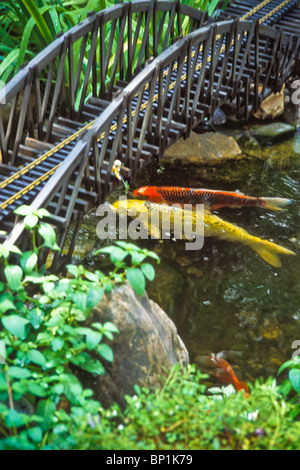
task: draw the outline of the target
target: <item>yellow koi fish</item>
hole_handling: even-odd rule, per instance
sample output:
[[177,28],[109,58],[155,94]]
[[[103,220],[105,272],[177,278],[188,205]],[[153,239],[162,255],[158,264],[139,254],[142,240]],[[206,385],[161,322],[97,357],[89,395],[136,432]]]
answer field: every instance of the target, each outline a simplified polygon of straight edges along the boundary
[[[216,215],[212,214],[208,211],[201,211],[184,209],[180,206],[154,203],[142,200],[132,199],[122,199],[112,204],[111,208],[121,216],[128,216],[132,218],[141,217],[149,234],[155,238],[161,238],[161,223],[163,218],[168,218],[170,222],[170,228],[172,232],[187,222],[191,224],[192,229],[191,233],[195,234],[195,228],[199,227],[204,225],[204,236],[210,236],[225,240],[232,242],[240,242],[248,246],[255,251],[267,262],[273,266],[280,267],[281,263],[278,255],[282,254],[291,255],[295,255],[295,253],[281,246],[266,240],[251,235],[245,230],[234,224],[225,221]],[[191,239],[191,236],[187,236],[182,230],[182,238]]]

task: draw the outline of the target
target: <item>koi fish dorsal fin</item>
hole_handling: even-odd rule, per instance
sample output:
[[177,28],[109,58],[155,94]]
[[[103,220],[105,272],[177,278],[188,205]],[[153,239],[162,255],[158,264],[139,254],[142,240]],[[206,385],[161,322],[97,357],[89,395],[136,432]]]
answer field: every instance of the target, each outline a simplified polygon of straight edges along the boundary
[[292,203],[292,200],[284,198],[276,197],[263,197],[265,198],[261,198],[265,201],[265,203],[264,207],[268,209],[280,211],[284,210],[283,207]]

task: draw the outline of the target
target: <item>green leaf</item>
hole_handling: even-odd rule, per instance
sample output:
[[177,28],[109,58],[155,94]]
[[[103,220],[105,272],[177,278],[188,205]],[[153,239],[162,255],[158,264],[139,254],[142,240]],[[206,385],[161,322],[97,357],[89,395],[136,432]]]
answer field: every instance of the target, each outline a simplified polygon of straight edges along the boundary
[[101,375],[105,373],[105,370],[102,364],[96,359],[92,359],[88,353],[84,352],[80,354],[81,358],[81,359],[80,363],[78,360],[78,356],[71,359],[71,360],[74,364],[78,365],[83,369],[93,374],[97,375]]
[[31,441],[37,442],[37,443],[42,441],[43,436],[43,432],[41,428],[36,426],[37,427],[29,428],[28,432],[28,436],[33,440]]
[[69,273],[76,278],[77,277],[81,274],[78,266],[74,265],[67,265],[66,267],[68,271],[68,273]]
[[92,349],[96,347],[98,345],[102,338],[102,333],[93,331],[94,330],[90,330],[86,335],[86,342],[88,349]]
[[[103,326],[104,329],[109,331],[113,333],[119,333],[119,331],[117,327],[111,322],[105,322]],[[93,324],[92,325],[93,327]]]
[[149,263],[142,263],[140,267],[141,270],[145,276],[149,281],[153,281],[155,277],[155,270],[151,264]]
[[17,366],[10,366],[8,370],[8,373],[9,377],[14,378],[29,378],[31,375],[31,371],[26,368],[21,367]]
[[51,347],[54,352],[61,350],[64,345],[64,340],[60,338],[56,338],[51,341]]
[[23,275],[23,272],[20,266],[16,265],[9,265],[4,268],[4,270],[5,276],[7,280],[9,288],[14,292],[20,287]]
[[52,215],[47,209],[41,208],[36,211],[37,216],[41,219],[44,217],[50,217],[51,219]]
[[86,308],[87,308],[91,309],[99,304],[103,297],[104,293],[105,292],[103,288],[99,287],[93,287],[89,288],[86,301]]
[[21,258],[20,261],[21,266],[25,274],[29,275],[33,270],[37,264],[38,258],[37,254],[32,251],[28,251],[24,253]]
[[98,282],[99,280],[98,276],[94,273],[87,271],[85,273],[85,277],[89,280],[93,282]]
[[33,214],[30,214],[25,217],[24,222],[25,227],[27,230],[31,230],[33,228],[38,224],[39,220],[37,216]]
[[148,251],[147,253],[147,257],[149,257],[156,260],[158,264],[160,263],[160,259],[158,255],[155,253],[151,251]]
[[24,62],[25,55],[27,51],[27,47],[30,37],[30,36],[35,25],[33,18],[30,18],[27,23],[23,31],[22,38],[20,45],[19,53],[17,63],[17,70]]
[[121,241],[117,240],[119,241],[115,241],[115,244],[128,251],[139,251],[140,249],[140,248],[132,243],[129,243]]
[[103,285],[103,286],[106,292],[111,292],[113,290],[114,286],[114,284],[112,280],[108,279],[102,281]]
[[105,247],[95,251],[96,256],[97,255],[101,253],[111,254],[115,247],[113,246],[107,246],[109,247]]
[[59,249],[58,245],[56,243],[56,235],[55,231],[51,225],[47,223],[42,222],[38,227],[38,231],[41,236],[44,240],[44,245],[52,249]]
[[9,252],[16,253],[14,254],[22,255],[22,252],[17,246],[13,245],[9,247]]
[[44,314],[42,310],[38,308],[33,308],[35,309],[30,310],[28,317],[29,320],[34,329],[38,329],[41,325],[43,322],[44,318]]
[[142,253],[136,251],[130,253],[132,260],[132,264],[135,265],[139,264],[146,258],[146,254]]
[[6,378],[4,374],[5,373],[0,373],[0,392],[2,391],[6,391],[7,389],[7,383]]
[[11,427],[19,427],[25,424],[26,420],[25,421],[25,416],[13,409],[10,409],[5,417],[5,422],[6,426]]
[[46,400],[41,400],[38,402],[36,414],[44,419],[41,425],[43,430],[48,430],[51,426],[53,422],[55,410],[56,410],[56,405],[49,399],[44,399]]
[[280,367],[278,371],[278,375],[284,370],[289,367],[295,365],[295,363],[293,359],[290,360],[285,362],[280,366]]
[[28,351],[26,355],[26,363],[28,363],[32,362],[43,367],[45,366],[46,362],[46,360],[42,353],[40,351],[33,349],[29,351]]
[[86,307],[87,300],[87,296],[85,293],[81,292],[73,292],[71,295],[72,300],[79,310],[84,311]]
[[54,288],[55,287],[55,283],[54,282],[50,282],[46,281],[47,282],[43,282],[43,289],[45,294],[47,294],[51,292]]
[[19,53],[19,49],[15,49],[11,51],[1,63],[0,66],[0,76],[3,82],[3,75],[6,69],[7,69],[11,66],[15,67],[15,65],[14,65],[17,59]]
[[26,216],[33,213],[33,209],[29,206],[25,205],[22,205],[20,206],[14,210],[14,214],[15,213],[22,216]]
[[47,394],[45,390],[42,386],[38,384],[33,382],[29,382],[28,385],[28,391],[34,395],[40,397],[45,397]]
[[9,310],[16,310],[16,306],[14,304],[14,297],[12,296],[13,295],[8,293],[4,293],[0,295],[0,313],[3,314],[7,312]]
[[102,343],[104,344],[100,344],[97,348],[97,351],[101,357],[107,361],[112,362],[113,362],[113,358],[114,358],[112,349],[111,348],[109,345]]
[[6,246],[0,244],[0,259],[2,256],[5,260],[6,259],[9,257],[10,253],[10,252],[7,247],[4,247]]
[[293,387],[296,391],[298,393],[300,393],[300,369],[298,369],[294,368],[296,369],[291,369],[289,372],[289,379]]
[[124,259],[128,254],[128,252],[123,250],[122,248],[117,247],[113,247],[113,249],[110,254],[110,258],[113,264],[114,263],[116,265],[120,262],[124,260]]
[[126,272],[126,277],[132,287],[138,295],[142,296],[144,292],[145,288],[145,278],[143,274],[140,269],[136,268],[128,268]]
[[28,392],[28,385],[27,381],[21,380],[23,381],[14,381],[11,386],[13,391],[14,392],[19,395],[21,396]]
[[38,29],[42,35],[44,39],[46,44],[50,44],[53,40],[53,38],[47,24],[44,19],[38,8],[35,4],[33,0],[22,0],[30,15],[34,20]]
[[210,17],[211,16],[215,9],[219,1],[220,0],[212,0],[209,5],[208,9],[208,13]]
[[8,330],[10,334],[17,337],[17,338],[22,340],[25,339],[28,333],[29,329],[29,320],[26,319],[18,315],[12,315],[3,317],[1,320],[4,327]]
[[76,401],[77,397],[82,393],[82,386],[81,384],[75,375],[71,374],[64,374],[63,376],[62,374],[60,381],[63,386],[64,393],[69,401],[72,403]]

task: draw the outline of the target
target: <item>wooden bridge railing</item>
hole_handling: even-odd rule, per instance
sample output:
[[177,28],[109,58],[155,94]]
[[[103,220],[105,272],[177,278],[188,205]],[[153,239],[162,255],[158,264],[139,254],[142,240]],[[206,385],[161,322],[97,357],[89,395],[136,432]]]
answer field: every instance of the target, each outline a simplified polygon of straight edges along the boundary
[[[129,81],[138,73],[149,58],[157,55],[167,48],[182,32],[182,22],[187,20],[192,28],[200,27],[206,19],[207,14],[180,4],[180,1],[137,1],[120,4],[90,15],[87,19],[56,39],[19,72],[0,92],[0,147],[3,164],[15,164],[20,145],[26,134],[39,140],[50,141],[57,138],[54,120],[56,116],[65,116],[75,120],[89,120],[89,116],[84,113],[84,105],[89,96],[97,97],[106,100],[111,100],[116,79]],[[9,108],[3,103],[10,104]]]

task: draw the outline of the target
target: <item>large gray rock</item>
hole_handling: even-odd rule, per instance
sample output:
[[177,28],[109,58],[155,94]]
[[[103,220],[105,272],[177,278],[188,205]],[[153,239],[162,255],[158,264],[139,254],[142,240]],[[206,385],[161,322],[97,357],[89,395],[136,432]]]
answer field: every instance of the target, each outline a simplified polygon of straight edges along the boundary
[[245,155],[244,155],[233,137],[217,132],[210,132],[203,134],[198,134],[193,131],[187,140],[181,139],[164,152],[164,156],[162,161],[179,160],[186,163],[213,165],[223,164],[225,161],[245,158]]
[[177,333],[175,325],[161,308],[154,302],[149,299],[146,293],[141,297],[136,294],[129,284],[125,283],[114,289],[112,293],[104,296],[100,304],[94,308],[87,324],[95,322],[103,323],[107,321],[113,322],[118,328],[120,333],[114,335],[114,340],[107,343],[112,347],[114,354],[114,363],[104,363],[106,371],[104,375],[90,379],[90,383],[84,383],[94,390],[95,396],[105,408],[116,402],[121,406],[125,405],[124,394],[134,395],[134,384],[147,388],[158,387],[162,384],[161,377],[165,376],[173,366],[179,363],[183,366],[187,365],[190,360],[185,346]]

